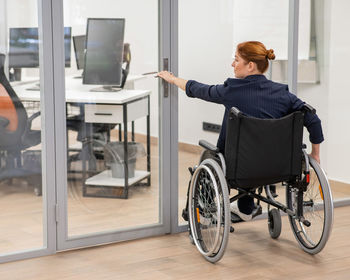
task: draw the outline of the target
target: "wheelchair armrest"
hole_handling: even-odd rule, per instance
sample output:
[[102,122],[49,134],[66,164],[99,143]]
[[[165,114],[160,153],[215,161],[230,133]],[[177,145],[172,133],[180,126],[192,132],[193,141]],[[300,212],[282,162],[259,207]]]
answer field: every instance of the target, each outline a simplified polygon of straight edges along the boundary
[[200,140],[199,143],[200,146],[206,149],[214,152],[217,153],[219,152],[219,148],[213,145],[205,140]]
[[0,128],[4,128],[7,127],[10,122],[7,118],[3,117],[0,116]]
[[303,107],[303,111],[305,112],[309,112],[313,114],[316,114],[316,109],[315,109],[310,105],[306,103],[305,103]]

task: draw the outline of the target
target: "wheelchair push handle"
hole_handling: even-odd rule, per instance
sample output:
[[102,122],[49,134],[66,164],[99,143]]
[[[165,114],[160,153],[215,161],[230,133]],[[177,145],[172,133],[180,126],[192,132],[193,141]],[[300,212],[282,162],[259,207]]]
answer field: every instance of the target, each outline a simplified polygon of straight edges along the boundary
[[234,107],[233,106],[230,110],[230,114],[232,114],[236,116],[237,117],[239,117],[243,115],[243,114],[238,108]]
[[302,109],[304,112],[309,112],[313,114],[316,114],[316,109],[314,108],[310,105],[306,103],[305,103]]

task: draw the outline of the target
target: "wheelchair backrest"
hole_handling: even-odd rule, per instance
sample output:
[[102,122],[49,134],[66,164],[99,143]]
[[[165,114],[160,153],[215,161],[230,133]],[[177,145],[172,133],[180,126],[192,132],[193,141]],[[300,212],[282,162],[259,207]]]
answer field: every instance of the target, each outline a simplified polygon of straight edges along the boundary
[[247,116],[234,107],[230,109],[227,125],[226,142],[225,146],[226,176],[229,183],[238,187],[247,188],[261,186],[294,179],[301,174],[302,160],[303,116],[303,112],[298,111],[279,119],[260,119]]

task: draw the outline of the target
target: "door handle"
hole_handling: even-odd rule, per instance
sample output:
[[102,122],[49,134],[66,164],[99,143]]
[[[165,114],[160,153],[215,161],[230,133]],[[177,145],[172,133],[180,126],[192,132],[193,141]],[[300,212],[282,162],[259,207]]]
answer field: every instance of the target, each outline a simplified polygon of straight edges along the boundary
[[[168,82],[167,82],[164,80],[162,80],[163,88],[163,93],[165,98],[167,98],[169,95],[169,86]],[[164,71],[168,71],[169,67],[169,63],[168,58],[163,58],[163,69]]]
[[114,114],[110,113],[94,113],[95,115],[100,116],[111,116]]

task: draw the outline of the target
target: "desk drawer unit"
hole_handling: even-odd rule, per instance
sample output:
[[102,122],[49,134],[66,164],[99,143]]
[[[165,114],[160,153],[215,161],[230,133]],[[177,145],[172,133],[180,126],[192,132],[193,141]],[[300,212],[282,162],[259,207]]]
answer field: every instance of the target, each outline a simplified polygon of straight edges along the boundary
[[[114,124],[119,123],[123,123],[123,105],[115,104],[110,105],[90,104],[85,104],[85,122],[92,123],[112,123]],[[148,115],[148,99],[144,98],[137,101],[131,102],[126,105],[127,109],[127,122],[132,121],[145,116]]]

